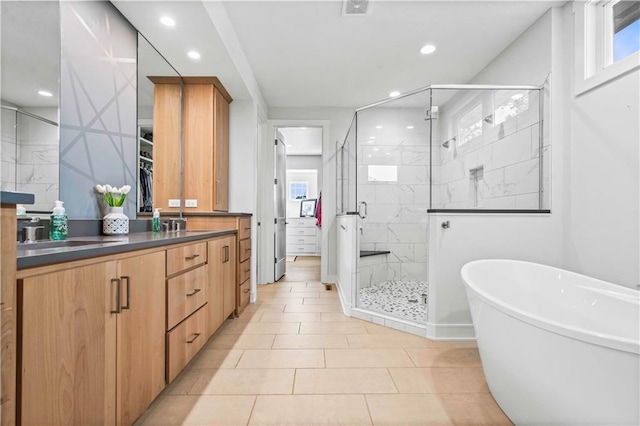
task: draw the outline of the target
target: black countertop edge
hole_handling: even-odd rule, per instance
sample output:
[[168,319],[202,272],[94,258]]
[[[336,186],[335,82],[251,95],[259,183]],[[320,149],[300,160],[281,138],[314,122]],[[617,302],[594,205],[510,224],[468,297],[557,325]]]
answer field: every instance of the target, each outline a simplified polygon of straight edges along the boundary
[[[232,212],[183,212],[182,215],[184,217],[214,217],[218,216],[223,217],[250,217],[254,215],[252,213]],[[160,215],[162,217],[178,217],[180,212],[162,212],[161,210]],[[152,217],[152,212],[138,212],[136,217]]]
[[[18,250],[17,265],[18,270],[97,257],[134,251],[169,245],[195,241],[236,234],[237,230],[227,230],[225,231],[183,231],[176,233],[136,233],[120,236],[86,237],[77,237],[69,240],[84,240],[96,238],[96,246],[92,245],[46,249],[30,250],[28,254],[21,254]],[[124,241],[118,241],[118,237],[123,239],[130,237],[134,238],[134,242]]]
[[9,191],[0,191],[0,204],[11,204],[15,205],[20,204],[32,204],[35,202],[35,198],[33,194],[13,192]]
[[531,209],[527,210],[521,209],[428,209],[426,213],[455,213],[478,214],[500,214],[498,213],[507,214],[549,214],[552,212],[549,210],[537,210]]
[[359,254],[359,257],[367,257],[377,255],[388,254],[392,253],[389,251],[385,251],[365,250],[361,250]]

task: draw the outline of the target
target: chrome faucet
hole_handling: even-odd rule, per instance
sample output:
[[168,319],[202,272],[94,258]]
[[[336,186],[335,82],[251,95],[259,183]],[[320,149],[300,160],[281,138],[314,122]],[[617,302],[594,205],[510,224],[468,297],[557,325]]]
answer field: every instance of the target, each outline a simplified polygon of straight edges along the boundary
[[182,218],[178,217],[179,218],[169,218],[168,221],[162,223],[164,232],[172,232],[184,230],[186,226],[186,218]]
[[[44,229],[44,226],[25,225],[22,229],[23,237],[23,243],[35,243],[37,240],[37,230]],[[33,224],[40,223],[40,218],[36,216],[37,217],[32,217],[28,223]]]

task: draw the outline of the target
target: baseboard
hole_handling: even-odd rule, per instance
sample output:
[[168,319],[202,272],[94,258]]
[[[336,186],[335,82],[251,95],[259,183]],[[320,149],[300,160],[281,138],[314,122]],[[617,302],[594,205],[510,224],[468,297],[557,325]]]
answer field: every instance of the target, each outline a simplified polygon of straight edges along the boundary
[[474,324],[444,324],[426,323],[427,338],[440,341],[455,340],[463,340],[476,341],[475,331],[473,325]]
[[380,313],[358,308],[351,308],[351,316],[359,319],[402,331],[423,337],[426,337],[426,326]]
[[339,278],[338,280],[336,276],[333,277],[336,278],[332,281],[336,283],[336,287],[339,297],[342,308],[344,314],[348,316],[351,316],[351,310],[352,308],[351,303],[349,303],[343,293],[342,287]]

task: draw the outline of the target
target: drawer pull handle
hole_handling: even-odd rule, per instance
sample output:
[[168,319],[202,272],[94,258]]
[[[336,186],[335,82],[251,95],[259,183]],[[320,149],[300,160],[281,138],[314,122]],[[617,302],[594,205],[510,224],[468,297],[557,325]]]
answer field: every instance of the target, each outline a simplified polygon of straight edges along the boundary
[[192,296],[194,295],[201,291],[201,289],[199,288],[197,288],[192,291],[194,292],[188,293],[185,295],[188,297]]
[[248,269],[244,269],[244,272],[249,272],[250,270],[250,268],[246,268]]
[[200,333],[195,333],[193,338],[192,339],[187,341],[186,343],[190,344],[194,342],[200,335]]
[[249,227],[244,227],[244,230],[250,230],[251,229],[250,225]]
[[122,304],[121,309],[123,310],[128,309],[126,310],[130,309],[130,277],[128,276],[122,276],[121,278],[122,282],[126,280],[126,288],[127,302],[126,306]]
[[195,254],[188,256],[185,257],[185,260],[191,260],[195,259],[200,256],[200,255],[196,253],[197,254]]
[[116,284],[116,308],[117,309],[109,311],[113,314],[120,314],[121,312],[121,283],[120,279],[111,279],[111,284]]
[[247,289],[243,290],[243,293],[247,293],[251,290],[250,289]]
[[297,241],[301,242],[304,242],[304,239],[300,239]]

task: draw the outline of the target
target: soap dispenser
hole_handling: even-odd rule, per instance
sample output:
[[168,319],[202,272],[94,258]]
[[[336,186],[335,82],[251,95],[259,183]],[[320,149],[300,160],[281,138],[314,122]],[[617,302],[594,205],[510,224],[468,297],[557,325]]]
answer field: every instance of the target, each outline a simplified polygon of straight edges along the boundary
[[51,216],[50,225],[50,239],[53,241],[58,241],[67,239],[68,229],[68,222],[66,213],[62,201],[57,200]]
[[155,233],[160,232],[160,208],[155,208],[153,214],[152,224],[153,232]]

